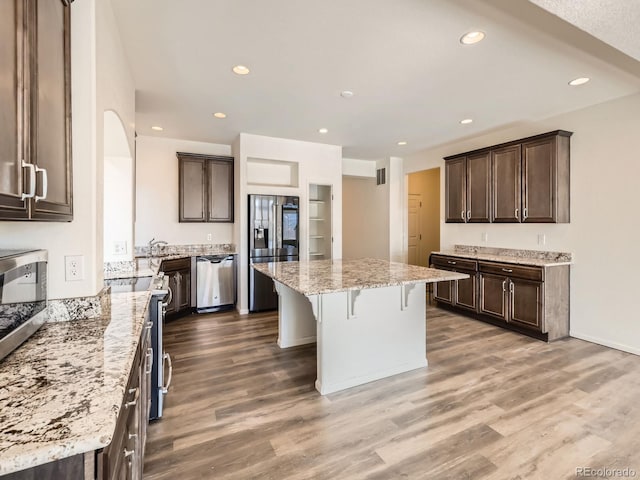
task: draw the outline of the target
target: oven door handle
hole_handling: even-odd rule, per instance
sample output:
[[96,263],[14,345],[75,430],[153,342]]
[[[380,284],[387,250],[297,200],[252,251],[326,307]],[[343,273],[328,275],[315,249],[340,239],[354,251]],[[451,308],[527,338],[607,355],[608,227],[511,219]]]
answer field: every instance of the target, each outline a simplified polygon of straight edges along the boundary
[[165,352],[163,356],[163,363],[165,360],[168,362],[169,368],[169,374],[166,386],[163,386],[161,389],[162,394],[167,394],[172,381],[172,362],[169,353]]

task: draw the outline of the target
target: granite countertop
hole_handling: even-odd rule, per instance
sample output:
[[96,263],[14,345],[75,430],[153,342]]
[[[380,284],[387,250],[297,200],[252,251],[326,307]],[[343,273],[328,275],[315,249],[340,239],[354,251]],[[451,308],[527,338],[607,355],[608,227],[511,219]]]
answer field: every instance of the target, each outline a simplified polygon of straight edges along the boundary
[[228,255],[237,254],[232,245],[206,245],[204,246],[195,246],[181,250],[171,248],[162,254],[151,256],[142,254],[131,261],[113,262],[105,263],[104,279],[109,280],[121,278],[129,278],[153,276],[157,274],[160,268],[162,261],[167,260],[186,258],[203,255]]
[[24,344],[0,362],[0,475],[25,469],[59,459],[105,447],[111,442],[130,371],[140,339],[151,292],[143,292],[110,294],[111,308],[99,318],[59,322],[51,321],[46,323]]
[[425,282],[427,283],[468,278],[466,274],[416,266],[376,259],[367,258],[358,260],[323,260],[292,262],[280,262],[252,264],[253,268],[271,277],[294,290],[305,295],[311,295],[363,289]]
[[481,260],[514,264],[528,266],[549,267],[567,265],[573,264],[571,253],[512,249],[502,248],[480,247],[460,245],[456,245],[453,250],[447,250],[431,253],[433,254],[451,256],[476,260]]

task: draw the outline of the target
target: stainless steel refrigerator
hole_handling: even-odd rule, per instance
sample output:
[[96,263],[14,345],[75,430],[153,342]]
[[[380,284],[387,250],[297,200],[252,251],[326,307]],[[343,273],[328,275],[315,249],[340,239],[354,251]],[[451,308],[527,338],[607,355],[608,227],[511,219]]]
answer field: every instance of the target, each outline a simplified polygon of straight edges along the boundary
[[[258,195],[249,195],[249,263],[259,263],[289,261],[299,261],[299,198],[292,196]],[[261,273],[256,271],[249,265],[249,311],[254,312],[278,309],[278,296],[275,290],[272,279]]]

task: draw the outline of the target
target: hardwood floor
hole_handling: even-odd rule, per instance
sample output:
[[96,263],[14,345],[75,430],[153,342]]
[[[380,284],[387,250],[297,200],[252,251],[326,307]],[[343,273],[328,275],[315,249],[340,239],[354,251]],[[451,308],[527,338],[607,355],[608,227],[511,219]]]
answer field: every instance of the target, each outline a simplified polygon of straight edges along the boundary
[[[232,313],[188,317],[166,324],[165,344],[173,359],[174,376],[163,419],[150,424],[145,465],[145,479],[398,479],[576,479],[576,468],[632,468],[640,478],[640,357],[574,339],[548,344],[442,310],[429,308],[427,316],[428,367],[323,397],[315,389],[315,345],[282,350],[276,345],[277,313],[242,316]],[[591,478],[624,478],[605,473]]]

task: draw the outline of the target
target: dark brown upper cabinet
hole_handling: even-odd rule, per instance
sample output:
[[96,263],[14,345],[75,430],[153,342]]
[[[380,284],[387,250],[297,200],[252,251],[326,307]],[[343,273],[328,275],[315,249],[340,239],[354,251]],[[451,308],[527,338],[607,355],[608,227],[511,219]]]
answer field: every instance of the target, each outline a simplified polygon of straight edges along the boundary
[[491,150],[492,191],[492,200],[493,206],[492,221],[497,223],[520,222],[521,194],[521,145],[513,145]]
[[72,196],[70,59],[70,6],[64,1],[10,0],[0,5],[0,60],[5,70],[6,88],[0,89],[0,107],[3,113],[0,128],[0,150],[2,169],[0,177],[0,220],[71,221],[73,217]]
[[466,156],[448,157],[445,166],[446,188],[446,221],[450,223],[490,222],[490,193],[489,186],[490,172],[489,151]]
[[569,175],[570,157],[569,132],[560,132],[559,134],[523,143],[522,148],[523,209],[522,218],[524,222],[569,223],[570,219]]
[[568,223],[570,219],[570,139],[572,132],[558,130],[543,134],[445,158],[446,187],[446,222],[468,223],[473,222],[518,223]]
[[185,153],[178,152],[177,156],[179,160],[179,222],[206,222],[233,223],[234,219],[233,191],[234,185],[234,159],[230,157]]
[[445,164],[445,180],[446,202],[446,222],[451,223],[465,223],[466,219],[466,157],[453,158]]

